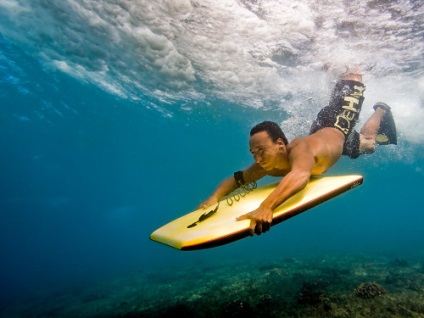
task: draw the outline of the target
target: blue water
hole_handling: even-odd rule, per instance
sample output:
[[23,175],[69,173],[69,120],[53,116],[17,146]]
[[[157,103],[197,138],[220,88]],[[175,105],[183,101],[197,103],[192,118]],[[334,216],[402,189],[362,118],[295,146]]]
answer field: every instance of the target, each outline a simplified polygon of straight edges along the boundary
[[[270,119],[280,122],[291,138],[308,130],[310,121],[327,99],[332,83],[310,55],[315,52],[323,57],[334,41],[327,28],[318,29],[316,40],[323,40],[319,47],[311,48],[306,40],[310,26],[300,26],[290,20],[286,25],[291,31],[279,50],[275,48],[279,35],[269,39],[273,43],[270,61],[260,57],[254,67],[231,47],[227,48],[228,57],[239,56],[231,63],[211,53],[216,47],[207,48],[200,38],[208,35],[212,41],[223,34],[215,19],[206,30],[197,25],[198,47],[188,51],[187,37],[182,36],[190,27],[167,30],[167,21],[158,21],[144,28],[160,39],[175,36],[174,47],[186,60],[175,62],[176,71],[171,64],[170,54],[150,54],[136,38],[128,38],[127,51],[102,40],[116,26],[112,21],[128,10],[123,1],[115,13],[106,10],[107,4],[87,1],[64,1],[49,7],[42,2],[35,4],[11,0],[0,3],[0,7],[8,9],[0,15],[0,273],[0,299],[4,302],[15,300],[46,290],[54,290],[135,272],[179,268],[198,262],[214,264],[229,258],[242,262],[284,257],[320,254],[359,253],[384,254],[424,260],[424,238],[421,188],[424,180],[423,131],[424,109],[424,78],[422,72],[422,5],[418,2],[394,17],[394,8],[410,2],[393,2],[392,7],[373,12],[386,19],[376,22],[393,42],[375,42],[376,33],[363,38],[364,45],[372,43],[383,51],[376,66],[367,68],[369,82],[364,113],[369,115],[373,100],[389,98],[398,124],[399,146],[378,147],[376,154],[353,160],[343,158],[328,174],[361,173],[366,178],[362,186],[272,229],[269,233],[210,250],[191,252],[180,252],[148,240],[150,233],[158,227],[195,207],[206,198],[223,178],[251,163],[247,145],[249,128],[259,121]],[[167,16],[181,26],[190,13],[196,21],[201,8],[185,3],[187,7],[171,8],[166,11],[147,10],[152,16],[173,12]],[[245,6],[226,8],[220,1],[210,17],[234,10],[244,16],[247,8],[259,14],[254,2],[242,1]],[[99,15],[104,24],[86,23],[93,29],[76,26],[85,17],[77,4]],[[352,56],[352,61],[373,65],[374,50],[365,48],[360,54]],[[258,46],[249,45],[253,58],[266,53],[265,46],[260,47],[261,32],[253,31]],[[271,24],[273,10],[268,8],[263,21],[268,21],[268,34],[278,26]],[[325,20],[324,11],[309,4],[310,12]],[[147,12],[133,12],[139,24],[147,19]],[[336,35],[336,41],[349,41],[342,28]],[[290,9],[300,14],[306,5],[300,2]],[[34,19],[26,10],[41,13],[45,20]],[[158,43],[157,52],[173,51],[168,46]],[[416,21],[408,32],[398,26]],[[232,31],[237,35],[243,22],[242,17]],[[407,46],[401,39],[415,40],[416,46]],[[351,33],[351,40],[357,44],[361,37]],[[214,67],[223,64],[232,75]],[[62,25],[63,30],[45,31]],[[161,68],[165,63],[170,70],[166,72]],[[236,73],[238,80],[229,80]],[[358,27],[357,32],[369,33]]]

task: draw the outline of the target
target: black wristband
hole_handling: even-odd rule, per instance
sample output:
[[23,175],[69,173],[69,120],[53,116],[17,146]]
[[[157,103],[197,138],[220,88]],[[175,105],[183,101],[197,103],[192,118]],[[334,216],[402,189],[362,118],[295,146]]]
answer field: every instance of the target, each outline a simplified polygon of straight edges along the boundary
[[243,177],[243,171],[238,171],[234,172],[234,178],[239,187],[242,186],[246,183]]

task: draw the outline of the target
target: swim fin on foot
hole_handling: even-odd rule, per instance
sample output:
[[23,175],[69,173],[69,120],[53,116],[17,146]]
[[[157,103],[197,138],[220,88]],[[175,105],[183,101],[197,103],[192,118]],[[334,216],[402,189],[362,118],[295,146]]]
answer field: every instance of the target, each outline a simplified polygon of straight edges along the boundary
[[375,111],[377,107],[379,107],[385,110],[385,113],[381,120],[379,130],[376,136],[376,140],[377,144],[382,145],[394,144],[395,146],[397,143],[397,134],[396,127],[393,116],[391,112],[391,109],[386,103],[378,102],[373,107]]

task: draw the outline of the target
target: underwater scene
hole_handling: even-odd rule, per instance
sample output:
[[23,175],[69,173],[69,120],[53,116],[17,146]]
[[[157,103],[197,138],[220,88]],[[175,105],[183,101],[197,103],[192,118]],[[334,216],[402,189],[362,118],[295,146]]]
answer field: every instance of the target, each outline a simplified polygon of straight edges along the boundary
[[[424,133],[424,1],[412,0],[287,0],[156,0],[0,0],[0,317],[289,317],[424,317],[424,233],[423,229]],[[307,135],[316,114],[327,104],[339,75],[356,67],[362,71],[366,92],[357,130],[374,111],[372,106],[379,101],[390,105],[397,128],[397,145],[379,145],[374,153],[353,159],[343,156],[324,176],[359,174],[365,178],[362,185],[275,226],[266,234],[251,236],[222,246],[194,251],[181,251],[151,240],[149,235],[161,226],[197,208],[224,179],[254,163],[249,148],[249,130],[260,121],[271,120],[279,123],[289,140]],[[258,182],[260,186],[280,179],[268,177]]]

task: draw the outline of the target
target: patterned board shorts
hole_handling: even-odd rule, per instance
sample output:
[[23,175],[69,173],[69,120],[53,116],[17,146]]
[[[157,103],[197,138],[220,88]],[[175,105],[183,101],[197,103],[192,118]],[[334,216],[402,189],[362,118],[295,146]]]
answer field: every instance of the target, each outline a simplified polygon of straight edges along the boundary
[[353,129],[358,120],[364,99],[363,94],[365,90],[365,86],[360,82],[349,80],[340,80],[337,83],[332,94],[329,105],[323,108],[318,114],[316,119],[313,123],[310,132],[311,135],[323,127],[332,127],[341,131],[345,136],[345,141],[343,151],[343,155],[347,155],[351,158],[357,158],[359,155],[359,144],[360,142],[359,133]]

